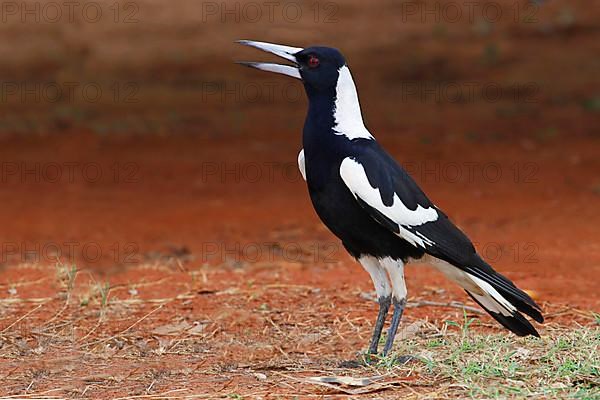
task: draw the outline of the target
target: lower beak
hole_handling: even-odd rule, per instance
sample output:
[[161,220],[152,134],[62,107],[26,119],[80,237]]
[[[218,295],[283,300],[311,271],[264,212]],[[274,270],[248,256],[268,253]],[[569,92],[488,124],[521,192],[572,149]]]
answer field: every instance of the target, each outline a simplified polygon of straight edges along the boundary
[[293,47],[257,41],[241,40],[237,41],[237,43],[248,46],[257,48],[264,51],[271,53],[292,62],[295,65],[288,65],[272,63],[256,62],[239,62],[240,64],[266,71],[273,72],[293,77],[294,78],[301,79],[295,54],[303,50],[302,48]]

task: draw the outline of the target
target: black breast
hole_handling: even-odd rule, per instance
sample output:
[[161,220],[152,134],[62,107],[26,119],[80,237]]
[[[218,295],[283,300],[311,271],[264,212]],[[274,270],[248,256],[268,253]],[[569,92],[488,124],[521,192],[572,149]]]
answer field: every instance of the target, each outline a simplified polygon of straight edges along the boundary
[[[357,257],[367,254],[382,258],[387,257],[405,260],[409,257],[414,258],[419,258],[425,253],[404,240],[376,221],[366,212],[346,186],[340,175],[339,170],[342,160],[349,155],[343,152],[331,151],[327,154],[322,146],[313,152],[310,147],[304,148],[308,188],[313,206],[316,212],[325,225],[339,238],[352,256]],[[344,137],[338,136],[339,140],[349,141]],[[339,151],[340,145],[336,146]]]

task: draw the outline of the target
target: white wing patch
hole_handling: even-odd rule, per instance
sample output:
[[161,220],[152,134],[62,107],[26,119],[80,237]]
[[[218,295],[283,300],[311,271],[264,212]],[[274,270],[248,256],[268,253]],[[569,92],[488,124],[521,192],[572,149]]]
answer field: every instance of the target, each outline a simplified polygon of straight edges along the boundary
[[366,128],[363,121],[357,91],[349,69],[346,65],[337,70],[339,74],[336,89],[336,96],[334,114],[334,118],[335,124],[333,128],[334,133],[338,135],[344,135],[350,140],[358,138],[370,139],[374,139],[370,132]]
[[304,180],[306,181],[306,175],[305,162],[304,151],[302,148],[298,155],[298,166],[301,174]]
[[435,243],[418,232],[414,233],[399,225],[399,231],[400,231],[398,235],[410,243],[415,246],[420,246],[421,248],[425,248],[425,245],[433,246]]
[[364,168],[361,164],[347,156],[342,162],[340,168],[340,176],[346,185],[356,198],[359,198],[370,206],[374,208],[391,220],[398,224],[400,232],[399,236],[416,246],[425,247],[425,244],[430,245],[436,244],[434,242],[418,232],[414,233],[405,228],[422,225],[426,223],[436,221],[439,216],[436,209],[430,206],[425,208],[420,205],[414,210],[409,209],[394,192],[393,202],[391,206],[386,206],[383,202],[379,189],[373,188],[369,182]]

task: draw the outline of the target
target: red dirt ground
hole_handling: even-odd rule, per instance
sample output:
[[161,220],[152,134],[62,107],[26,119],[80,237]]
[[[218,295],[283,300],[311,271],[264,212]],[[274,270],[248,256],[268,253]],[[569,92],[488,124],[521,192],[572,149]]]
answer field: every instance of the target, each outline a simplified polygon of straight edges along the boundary
[[[295,177],[232,182],[203,178],[203,162],[226,162],[230,165],[267,162],[290,163],[298,146],[275,136],[267,143],[238,139],[219,144],[209,139],[186,138],[120,139],[77,136],[39,139],[27,146],[27,140],[13,138],[2,147],[3,159],[62,162],[84,160],[105,166],[132,161],[139,169],[133,182],[95,182],[15,184],[3,193],[0,222],[11,231],[10,253],[2,274],[3,375],[7,379],[6,394],[31,393],[93,398],[187,392],[220,394],[241,393],[259,395],[313,393],[293,383],[282,384],[291,373],[330,368],[366,346],[376,306],[364,297],[373,290],[367,275],[321,226],[310,205],[303,182]],[[600,258],[598,243],[598,193],[593,185],[600,162],[595,141],[575,140],[560,147],[543,143],[498,144],[449,141],[432,151],[441,163],[469,160],[475,163],[497,162],[503,174],[516,164],[536,163],[529,183],[515,183],[513,174],[496,182],[458,183],[428,175],[422,186],[474,240],[493,264],[521,287],[530,290],[545,309],[548,324],[590,323],[590,310],[598,310],[597,280]],[[429,268],[415,267],[406,270],[411,304],[416,305],[424,300],[445,303],[456,301],[470,304],[463,292]],[[423,305],[406,311],[405,324],[425,319],[438,326],[447,320],[461,321],[463,312],[455,308]],[[62,243],[63,237],[78,243],[64,246],[60,261],[77,263],[77,275],[69,285],[68,267],[55,267],[49,250],[30,251],[39,243]],[[428,144],[388,141],[387,146],[398,159],[434,156]],[[27,249],[31,264],[9,266]],[[499,330],[487,316],[479,325]],[[256,373],[269,375],[269,385],[256,379]],[[121,382],[127,389],[126,394],[113,387]],[[90,249],[102,249],[99,261]]]
[[[63,175],[60,181],[35,183],[35,176],[7,173],[0,220],[10,234],[4,245],[5,264],[37,261],[48,266],[56,259],[112,277],[139,263],[155,263],[180,258],[187,268],[222,268],[223,264],[242,270],[252,264],[284,262],[308,267],[306,278],[280,266],[275,282],[286,283],[301,281],[325,287],[340,285],[369,288],[365,273],[345,253],[335,238],[323,228],[313,211],[294,161],[298,146],[285,138],[272,137],[267,143],[240,139],[221,141],[188,137],[144,139],[134,138],[99,138],[92,135],[60,138],[12,139],[3,144],[0,154],[3,160],[19,160],[29,167],[39,165],[40,176],[51,174],[51,165],[60,165]],[[574,139],[568,143],[471,143],[450,139],[433,149],[428,144],[383,140],[388,149],[412,171],[428,193],[472,238],[486,259],[522,286],[536,292],[537,299],[590,309],[598,306],[595,278],[599,272],[600,250],[596,241],[600,234],[598,210],[597,173],[600,169],[597,140]],[[410,269],[407,280],[417,292],[429,285],[448,286],[432,269]],[[84,165],[92,165],[104,175],[99,179],[81,176]],[[68,162],[73,164],[73,179],[66,174]],[[113,175],[116,167],[122,176]]]
[[[365,9],[359,1],[340,5],[339,24],[263,24],[199,23],[194,2],[142,2],[143,22],[133,26],[82,25],[77,28],[43,25],[46,34],[32,39],[26,25],[0,27],[7,40],[0,46],[1,72],[7,79],[94,80],[134,81],[140,86],[139,102],[132,104],[24,104],[5,102],[0,110],[0,224],[3,228],[0,266],[0,395],[48,395],[97,398],[190,394],[184,388],[212,397],[241,393],[252,396],[324,395],[276,377],[335,366],[366,347],[376,310],[369,298],[372,286],[365,271],[351,259],[315,215],[296,164],[305,107],[304,99],[230,99],[203,92],[201,83],[264,84],[284,81],[233,65],[231,60],[265,57],[230,44],[237,38],[255,38],[299,45],[330,42],[345,50],[359,87],[368,126],[389,152],[406,166],[434,202],[473,239],[485,259],[535,297],[543,307],[549,324],[589,324],[600,309],[600,131],[598,60],[600,41],[596,12],[585,2],[552,2],[538,14],[541,24],[440,24],[400,23],[396,2]],[[466,102],[402,101],[402,82],[461,82],[538,83],[535,101]],[[404,323],[426,320],[437,326],[464,318],[460,308],[428,305],[423,302],[472,304],[462,291],[429,267],[408,267],[409,304]],[[482,316],[476,329],[499,330],[487,316]],[[267,383],[256,372],[268,374]]]

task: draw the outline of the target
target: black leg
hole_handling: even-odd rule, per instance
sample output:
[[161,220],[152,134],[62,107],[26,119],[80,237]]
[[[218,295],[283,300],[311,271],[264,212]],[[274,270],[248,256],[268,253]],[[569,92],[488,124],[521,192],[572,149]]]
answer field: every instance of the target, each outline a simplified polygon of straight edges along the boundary
[[369,349],[369,354],[377,354],[377,350],[382,331],[385,321],[388,312],[391,304],[391,296],[383,296],[378,299],[379,306],[379,310],[372,337],[371,342]]
[[385,345],[383,351],[383,356],[386,356],[392,348],[397,330],[406,304],[406,298],[399,301],[394,298],[393,300],[394,308],[391,324],[388,333]]

